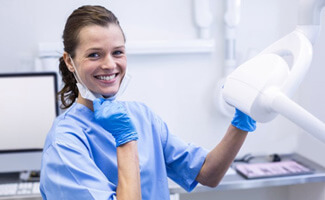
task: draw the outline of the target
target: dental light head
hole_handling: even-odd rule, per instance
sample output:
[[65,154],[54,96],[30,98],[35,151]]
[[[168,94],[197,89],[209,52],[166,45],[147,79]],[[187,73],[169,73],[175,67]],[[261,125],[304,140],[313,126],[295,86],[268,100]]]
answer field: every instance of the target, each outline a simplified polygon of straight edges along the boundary
[[[294,102],[290,98],[297,89],[301,83],[310,66],[312,58],[312,45],[310,36],[315,36],[315,34],[306,33],[299,25],[296,30],[271,45],[255,57],[249,60],[235,69],[226,79],[222,93],[225,101],[229,104],[239,109],[251,117],[258,122],[268,122],[272,120],[279,114],[287,118],[311,134],[325,143],[325,124]],[[285,57],[289,55],[293,58],[292,63],[287,62]]]

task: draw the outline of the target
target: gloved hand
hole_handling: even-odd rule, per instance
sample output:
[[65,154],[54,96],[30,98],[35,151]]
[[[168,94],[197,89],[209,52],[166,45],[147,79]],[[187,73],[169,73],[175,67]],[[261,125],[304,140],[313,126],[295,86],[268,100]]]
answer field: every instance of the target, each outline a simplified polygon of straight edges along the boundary
[[241,130],[251,132],[255,131],[256,127],[256,121],[254,120],[250,117],[236,108],[236,112],[232,121],[231,124]]
[[131,141],[138,139],[138,135],[132,122],[126,111],[125,107],[118,101],[114,101],[106,100],[102,98],[98,98],[93,101],[94,112],[95,118],[102,127],[106,130],[112,134],[115,139],[116,143],[116,147]]

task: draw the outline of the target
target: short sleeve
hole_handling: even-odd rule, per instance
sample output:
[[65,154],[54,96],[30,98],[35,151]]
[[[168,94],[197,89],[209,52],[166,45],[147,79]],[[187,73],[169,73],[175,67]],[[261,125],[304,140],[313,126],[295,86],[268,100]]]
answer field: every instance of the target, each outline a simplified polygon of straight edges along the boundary
[[166,124],[162,122],[162,139],[164,143],[164,153],[168,176],[175,182],[177,183],[187,191],[192,191],[198,183],[196,180],[195,180],[204,162],[208,152],[204,149],[200,147],[196,146],[192,144],[188,144],[183,141],[176,136],[169,132],[168,128]]
[[103,174],[90,157],[86,148],[83,148],[74,144],[68,144],[61,142],[55,142],[46,149],[43,154],[41,177],[41,183],[40,188],[43,199],[52,200],[60,199],[61,200],[90,200],[94,199],[99,200],[110,200],[115,198],[116,185],[108,181],[105,175]]

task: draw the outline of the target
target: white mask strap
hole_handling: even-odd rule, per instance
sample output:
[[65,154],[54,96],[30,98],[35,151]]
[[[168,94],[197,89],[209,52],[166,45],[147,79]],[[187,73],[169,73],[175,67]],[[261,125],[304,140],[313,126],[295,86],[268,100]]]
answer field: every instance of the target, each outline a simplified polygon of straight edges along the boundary
[[70,54],[69,53],[69,57],[71,61],[71,63],[75,71],[73,74],[77,82],[77,86],[81,96],[86,99],[93,101],[97,98],[102,98],[103,96],[99,94],[96,94],[90,91],[81,80],[80,76],[79,75],[76,67],[72,58]]

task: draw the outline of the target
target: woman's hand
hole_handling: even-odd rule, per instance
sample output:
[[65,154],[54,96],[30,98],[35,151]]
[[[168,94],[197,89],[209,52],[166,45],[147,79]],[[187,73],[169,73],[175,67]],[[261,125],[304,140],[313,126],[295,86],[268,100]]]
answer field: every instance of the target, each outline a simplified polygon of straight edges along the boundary
[[100,125],[114,136],[116,143],[116,147],[131,141],[138,139],[138,135],[134,126],[125,108],[120,102],[116,101],[111,101],[100,98],[93,101],[94,112],[95,118]]
[[232,121],[231,124],[237,128],[244,131],[251,132],[255,131],[256,127],[256,121],[254,120],[249,116],[242,112],[236,108],[236,111]]

